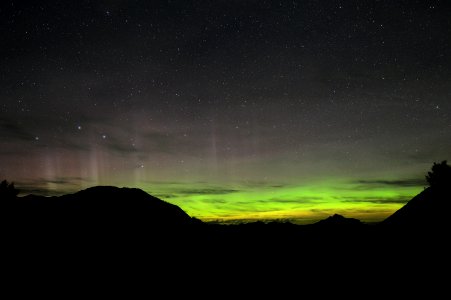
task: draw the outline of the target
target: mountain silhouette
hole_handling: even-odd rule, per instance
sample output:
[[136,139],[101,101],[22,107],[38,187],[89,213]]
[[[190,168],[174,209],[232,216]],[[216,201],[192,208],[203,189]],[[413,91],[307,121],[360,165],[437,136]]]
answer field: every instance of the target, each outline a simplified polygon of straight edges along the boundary
[[419,237],[418,233],[422,233],[423,237],[431,237],[432,235],[441,236],[449,233],[450,225],[451,193],[451,169],[446,160],[439,163],[434,163],[431,169],[426,176],[429,187],[413,198],[406,204],[382,222],[382,227],[390,230],[383,230],[384,234],[391,234],[399,239],[400,233],[406,236],[414,237],[417,241]]
[[154,197],[139,189],[99,186],[80,191],[76,193],[57,197],[47,197],[31,195],[1,202],[5,236],[3,240],[7,246],[8,257],[18,257],[17,261],[28,263],[42,262],[46,264],[39,269],[47,267],[49,261],[57,266],[62,261],[69,262],[67,269],[99,265],[105,270],[116,269],[126,266],[143,266],[155,274],[162,270],[183,270],[208,269],[213,265],[220,270],[234,270],[238,267],[245,265],[252,270],[264,265],[266,270],[273,267],[277,275],[281,266],[294,266],[298,269],[305,268],[310,263],[313,269],[323,269],[335,264],[340,268],[350,268],[360,275],[364,270],[386,269],[399,261],[399,257],[393,254],[412,252],[424,254],[433,249],[444,249],[440,243],[447,241],[442,235],[433,235],[439,239],[429,239],[430,234],[418,236],[416,229],[410,234],[392,228],[401,228],[394,225],[427,224],[439,220],[448,220],[450,198],[447,189],[436,187],[428,188],[384,222],[385,226],[373,226],[336,214],[311,225],[297,225],[286,222],[256,222],[235,225],[213,224],[204,223],[190,216],[177,206]]
[[340,227],[347,226],[345,227],[354,226],[360,226],[364,225],[360,220],[353,218],[347,218],[343,216],[338,214],[334,214],[333,216],[329,216],[328,218],[321,220],[313,224],[313,225],[318,226],[323,226]]
[[405,205],[383,221],[384,225],[408,227],[417,227],[426,228],[431,227],[440,228],[449,227],[451,208],[451,191],[449,188],[435,187],[428,187]]
[[435,232],[439,232],[449,228],[451,201],[451,169],[446,160],[439,163],[434,163],[430,172],[427,173],[426,177],[429,187],[411,200],[404,206],[384,221],[383,224],[386,225],[401,227],[414,227],[428,230],[432,228]]
[[[269,275],[292,274],[292,270],[301,270],[310,276],[312,270],[320,270],[319,276],[324,276],[324,270],[332,270],[334,277],[342,277],[342,269],[350,270],[361,279],[378,271],[385,273],[396,265],[401,273],[389,272],[396,279],[403,276],[402,271],[423,266],[440,266],[449,255],[447,246],[451,197],[449,167],[444,163],[435,166],[428,176],[429,187],[379,225],[371,225],[336,214],[311,225],[297,225],[286,222],[257,222],[233,225],[203,223],[187,214],[180,208],[150,195],[139,189],[101,186],[86,189],[73,194],[56,197],[29,196],[16,197],[17,192],[12,184],[4,182],[0,191],[9,196],[5,197],[0,193],[0,214],[4,221],[2,240],[6,251],[5,260],[13,263],[12,269],[25,270],[17,268],[17,261],[38,270],[46,270],[52,264],[67,270],[79,269],[88,274],[91,266],[95,266],[109,274],[113,270],[126,269],[122,274],[135,274],[127,267],[139,266],[141,272],[157,275],[166,270],[170,272],[171,280],[180,270],[188,273],[183,278],[194,278],[192,270],[229,270],[236,276],[236,271],[245,266],[242,282],[250,279],[248,270],[258,270],[258,274]],[[214,273],[209,272],[208,276],[218,281]],[[416,259],[410,260],[404,253],[409,253]]]
[[38,228],[43,226],[52,231],[64,229],[81,230],[102,229],[107,232],[113,232],[128,230],[143,231],[155,228],[162,230],[177,227],[184,227],[201,222],[187,214],[179,207],[152,196],[139,189],[131,188],[121,188],[109,186],[97,186],[74,193],[57,197],[47,197],[32,195],[17,198],[8,202],[8,215],[12,222],[22,227]]
[[[370,226],[352,218],[347,218],[336,214],[311,225],[301,226],[288,223],[269,222],[257,222],[232,226],[222,225],[206,224],[195,218],[191,217],[179,207],[152,196],[139,189],[108,186],[97,186],[74,193],[57,197],[47,197],[31,195],[23,197],[16,197],[18,192],[12,183],[3,180],[0,186],[2,220],[6,220],[11,232],[24,232],[31,231],[65,235],[66,232],[94,237],[98,234],[103,236],[108,235],[115,237],[119,233],[146,236],[150,232],[165,232],[169,229],[177,228],[178,233],[190,227],[190,234],[197,236],[202,243],[206,241],[235,240],[237,245],[241,243],[247,244],[257,242],[267,244],[269,240],[299,241],[305,239],[316,239],[321,235],[326,236],[329,241],[338,232],[341,239],[344,233],[353,238],[358,235],[370,238],[398,240],[399,231],[395,232],[390,228],[412,227],[423,229],[433,228],[438,233],[449,227],[449,215],[451,203],[451,167],[445,162],[435,163],[426,178],[430,186],[389,217],[382,222],[382,226]],[[198,227],[191,225],[203,224],[202,228]]]

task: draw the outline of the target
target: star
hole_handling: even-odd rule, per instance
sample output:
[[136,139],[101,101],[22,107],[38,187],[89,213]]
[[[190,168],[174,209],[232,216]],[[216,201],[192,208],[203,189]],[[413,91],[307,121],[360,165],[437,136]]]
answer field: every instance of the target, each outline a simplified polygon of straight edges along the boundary
[[[199,216],[207,216],[213,212],[224,215],[268,210],[268,214],[299,207],[299,212],[317,216],[304,199],[318,199],[318,215],[325,208],[374,213],[380,219],[382,214],[396,207],[395,203],[363,202],[359,200],[384,198],[388,195],[412,196],[417,187],[402,185],[424,171],[423,161],[451,159],[451,117],[448,111],[450,60],[444,55],[451,35],[447,0],[428,5],[412,0],[408,5],[376,5],[361,0],[358,6],[347,6],[344,1],[324,1],[321,5],[274,3],[283,1],[215,1],[215,10],[177,0],[156,9],[150,1],[121,1],[113,6],[103,1],[95,6],[74,0],[69,13],[62,5],[42,13],[40,6],[27,6],[26,11],[15,5],[2,12],[2,54],[0,58],[1,82],[5,82],[0,93],[0,172],[17,181],[66,178],[79,178],[87,182],[126,185],[148,188],[150,181],[177,182],[175,186],[155,183],[155,190],[164,189],[176,200],[184,189],[205,192],[205,198],[190,193],[183,195],[183,204]],[[261,182],[264,175],[285,185],[276,189]],[[75,190],[85,184],[75,180],[63,188]],[[213,185],[235,192],[216,194]],[[362,190],[347,189],[351,185],[363,182]],[[256,185],[243,184],[244,180],[260,183]],[[62,194],[69,190],[54,190]],[[187,169],[195,176],[187,176]]]

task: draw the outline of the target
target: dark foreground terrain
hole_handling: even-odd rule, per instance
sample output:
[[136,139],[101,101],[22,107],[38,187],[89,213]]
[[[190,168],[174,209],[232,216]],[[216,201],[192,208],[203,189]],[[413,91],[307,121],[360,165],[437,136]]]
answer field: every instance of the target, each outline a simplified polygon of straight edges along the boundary
[[368,225],[357,220],[335,215],[315,224],[307,225],[274,222],[270,223],[257,222],[237,225],[221,225],[204,223],[188,215],[180,208],[152,196],[138,189],[107,187],[95,187],[73,194],[57,197],[25,196],[3,201],[2,217],[5,222],[4,228],[7,238],[15,242],[9,245],[20,245],[20,251],[45,253],[44,248],[67,247],[65,251],[71,251],[76,248],[87,249],[109,249],[106,254],[118,251],[138,253],[155,252],[172,252],[177,256],[205,252],[205,255],[230,255],[249,252],[254,256],[267,255],[266,259],[272,259],[275,253],[282,254],[281,258],[302,253],[318,254],[324,252],[331,256],[340,253],[346,255],[357,255],[378,251],[381,255],[413,250],[409,247],[431,247],[442,242],[449,232],[449,206],[451,198],[449,193],[444,190],[429,188],[414,198],[404,207],[380,224]]
[[409,278],[422,278],[428,274],[442,274],[449,261],[449,205],[451,201],[449,190],[430,187],[385,221],[376,225],[367,225],[357,220],[335,215],[315,224],[302,226],[289,223],[265,223],[259,222],[237,225],[207,224],[189,216],[178,207],[151,196],[140,190],[114,187],[94,187],[74,194],[49,198],[36,196],[14,197],[2,200],[3,238],[3,267],[14,284],[23,280],[38,281],[49,278],[51,284],[68,284],[73,287],[73,277],[93,283],[122,281],[149,280],[155,277],[166,282],[177,281],[224,286],[227,282],[246,283],[256,280],[270,285],[280,280],[300,280],[305,277],[318,283],[324,281],[363,282],[370,285],[383,282],[387,285]]

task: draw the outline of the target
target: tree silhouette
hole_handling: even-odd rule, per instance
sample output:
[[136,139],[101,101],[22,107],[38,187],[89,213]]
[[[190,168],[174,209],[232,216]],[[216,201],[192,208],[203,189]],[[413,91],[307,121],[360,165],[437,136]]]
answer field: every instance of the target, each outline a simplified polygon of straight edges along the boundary
[[439,163],[434,163],[432,167],[432,171],[427,173],[429,174],[425,177],[427,181],[431,187],[438,187],[442,188],[451,186],[451,166],[448,165],[446,160]]
[[0,199],[12,199],[16,197],[18,195],[19,191],[14,187],[14,183],[9,183],[5,180],[3,180],[0,184]]

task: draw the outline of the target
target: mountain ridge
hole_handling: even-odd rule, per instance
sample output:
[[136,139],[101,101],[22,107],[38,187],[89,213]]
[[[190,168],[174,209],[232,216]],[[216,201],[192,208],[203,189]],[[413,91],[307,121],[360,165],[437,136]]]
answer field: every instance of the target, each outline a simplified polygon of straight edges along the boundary
[[451,192],[445,188],[437,187],[428,187],[410,200],[405,205],[388,217],[381,223],[384,225],[410,227],[431,227],[444,226],[449,224],[449,215],[451,211]]
[[47,197],[35,195],[28,195],[23,197],[19,197],[14,201],[10,203],[9,208],[18,213],[20,219],[24,219],[28,224],[31,221],[41,222],[76,223],[83,220],[89,223],[118,223],[125,226],[133,224],[147,226],[183,226],[198,222],[198,220],[191,217],[179,207],[151,195],[137,188],[128,188],[124,187],[120,188],[111,186],[95,186],[70,194],[58,196]]

